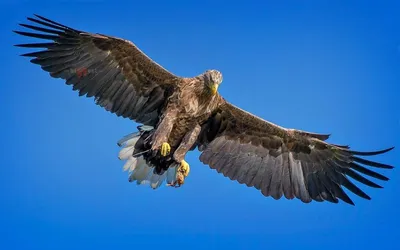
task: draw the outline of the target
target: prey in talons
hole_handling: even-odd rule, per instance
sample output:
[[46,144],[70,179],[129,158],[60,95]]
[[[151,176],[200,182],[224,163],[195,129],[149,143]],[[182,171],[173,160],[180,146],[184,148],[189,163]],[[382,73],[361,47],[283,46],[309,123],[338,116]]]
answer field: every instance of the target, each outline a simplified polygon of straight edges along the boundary
[[179,167],[176,170],[175,180],[171,183],[167,184],[167,186],[176,187],[176,188],[179,187],[184,184],[184,182],[185,178],[189,175],[190,169],[190,167],[188,163],[184,160],[182,160]]

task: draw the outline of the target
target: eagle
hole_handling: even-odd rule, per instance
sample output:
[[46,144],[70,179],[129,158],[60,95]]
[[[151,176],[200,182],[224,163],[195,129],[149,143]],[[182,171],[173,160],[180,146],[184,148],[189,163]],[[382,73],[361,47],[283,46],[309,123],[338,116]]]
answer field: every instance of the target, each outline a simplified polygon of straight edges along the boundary
[[385,181],[390,179],[373,169],[392,169],[393,166],[365,159],[368,156],[384,154],[395,147],[370,152],[353,150],[348,146],[326,142],[330,135],[285,128],[265,120],[234,105],[223,98],[218,91],[223,79],[221,72],[211,69],[193,77],[181,77],[169,71],[150,58],[131,41],[99,33],[92,33],[72,28],[39,15],[27,18],[32,24],[18,24],[29,31],[13,31],[19,35],[41,39],[39,43],[27,43],[15,45],[19,47],[39,49],[22,55],[31,58],[30,62],[38,65],[52,77],[61,79],[81,96],[94,97],[94,103],[119,117],[127,118],[139,124],[136,132],[125,136],[117,142],[120,149],[118,157],[125,162],[123,169],[129,173],[129,181],[148,185],[154,189],[159,188],[164,182],[168,186],[179,187],[183,184],[190,171],[190,166],[185,160],[186,153],[198,149],[201,153],[199,159],[202,163],[231,179],[261,191],[262,195],[278,200],[282,198],[291,199],[297,198],[304,203],[328,201],[334,203],[341,201],[355,205],[343,188],[365,199],[371,199],[353,180],[370,187],[381,188],[374,179]]

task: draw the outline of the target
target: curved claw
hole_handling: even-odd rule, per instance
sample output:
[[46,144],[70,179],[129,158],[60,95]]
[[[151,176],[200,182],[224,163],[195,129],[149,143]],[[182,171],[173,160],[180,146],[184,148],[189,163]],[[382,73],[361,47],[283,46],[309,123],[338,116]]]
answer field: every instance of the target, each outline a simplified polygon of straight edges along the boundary
[[170,145],[166,142],[164,142],[161,147],[161,155],[165,157],[166,156],[170,153],[171,149]]
[[178,168],[177,171],[181,173],[182,173],[183,176],[186,177],[188,176],[190,171],[190,167],[188,163],[184,160],[183,161],[182,159],[181,164]]
[[185,178],[189,175],[190,169],[190,167],[188,163],[184,160],[182,160],[179,167],[177,167],[176,172],[176,180],[166,186],[179,187],[184,184],[184,182]]
[[185,183],[184,182],[185,178],[189,175],[190,169],[190,167],[188,163],[184,160],[182,160],[180,165],[177,170],[176,177],[176,181],[178,186],[180,186]]

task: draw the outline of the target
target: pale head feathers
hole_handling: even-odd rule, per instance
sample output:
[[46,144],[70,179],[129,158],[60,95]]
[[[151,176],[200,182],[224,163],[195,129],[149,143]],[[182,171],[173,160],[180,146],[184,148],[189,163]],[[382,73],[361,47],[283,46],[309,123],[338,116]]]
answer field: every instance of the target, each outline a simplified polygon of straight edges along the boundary
[[223,80],[222,73],[216,70],[207,70],[202,74],[204,78],[205,84],[210,87],[214,85],[219,85],[221,84]]

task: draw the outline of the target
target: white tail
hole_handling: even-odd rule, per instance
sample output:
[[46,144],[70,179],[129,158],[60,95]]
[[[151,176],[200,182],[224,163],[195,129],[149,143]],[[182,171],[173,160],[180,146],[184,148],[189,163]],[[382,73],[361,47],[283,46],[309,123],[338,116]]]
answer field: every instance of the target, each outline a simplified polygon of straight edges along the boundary
[[[133,155],[136,143],[137,143],[142,133],[138,132],[123,137],[119,142],[118,140],[118,145],[123,148],[119,151],[118,159],[126,161],[123,167],[123,171],[129,171],[129,182],[134,182],[135,180],[138,185],[142,184],[143,185],[149,184],[153,189],[157,189],[166,180],[167,184],[170,184],[176,181],[176,170],[177,166],[171,167],[161,175],[155,174],[154,171],[154,166],[148,164],[144,158],[142,154]],[[146,127],[144,130],[143,127],[141,131],[151,129]]]

